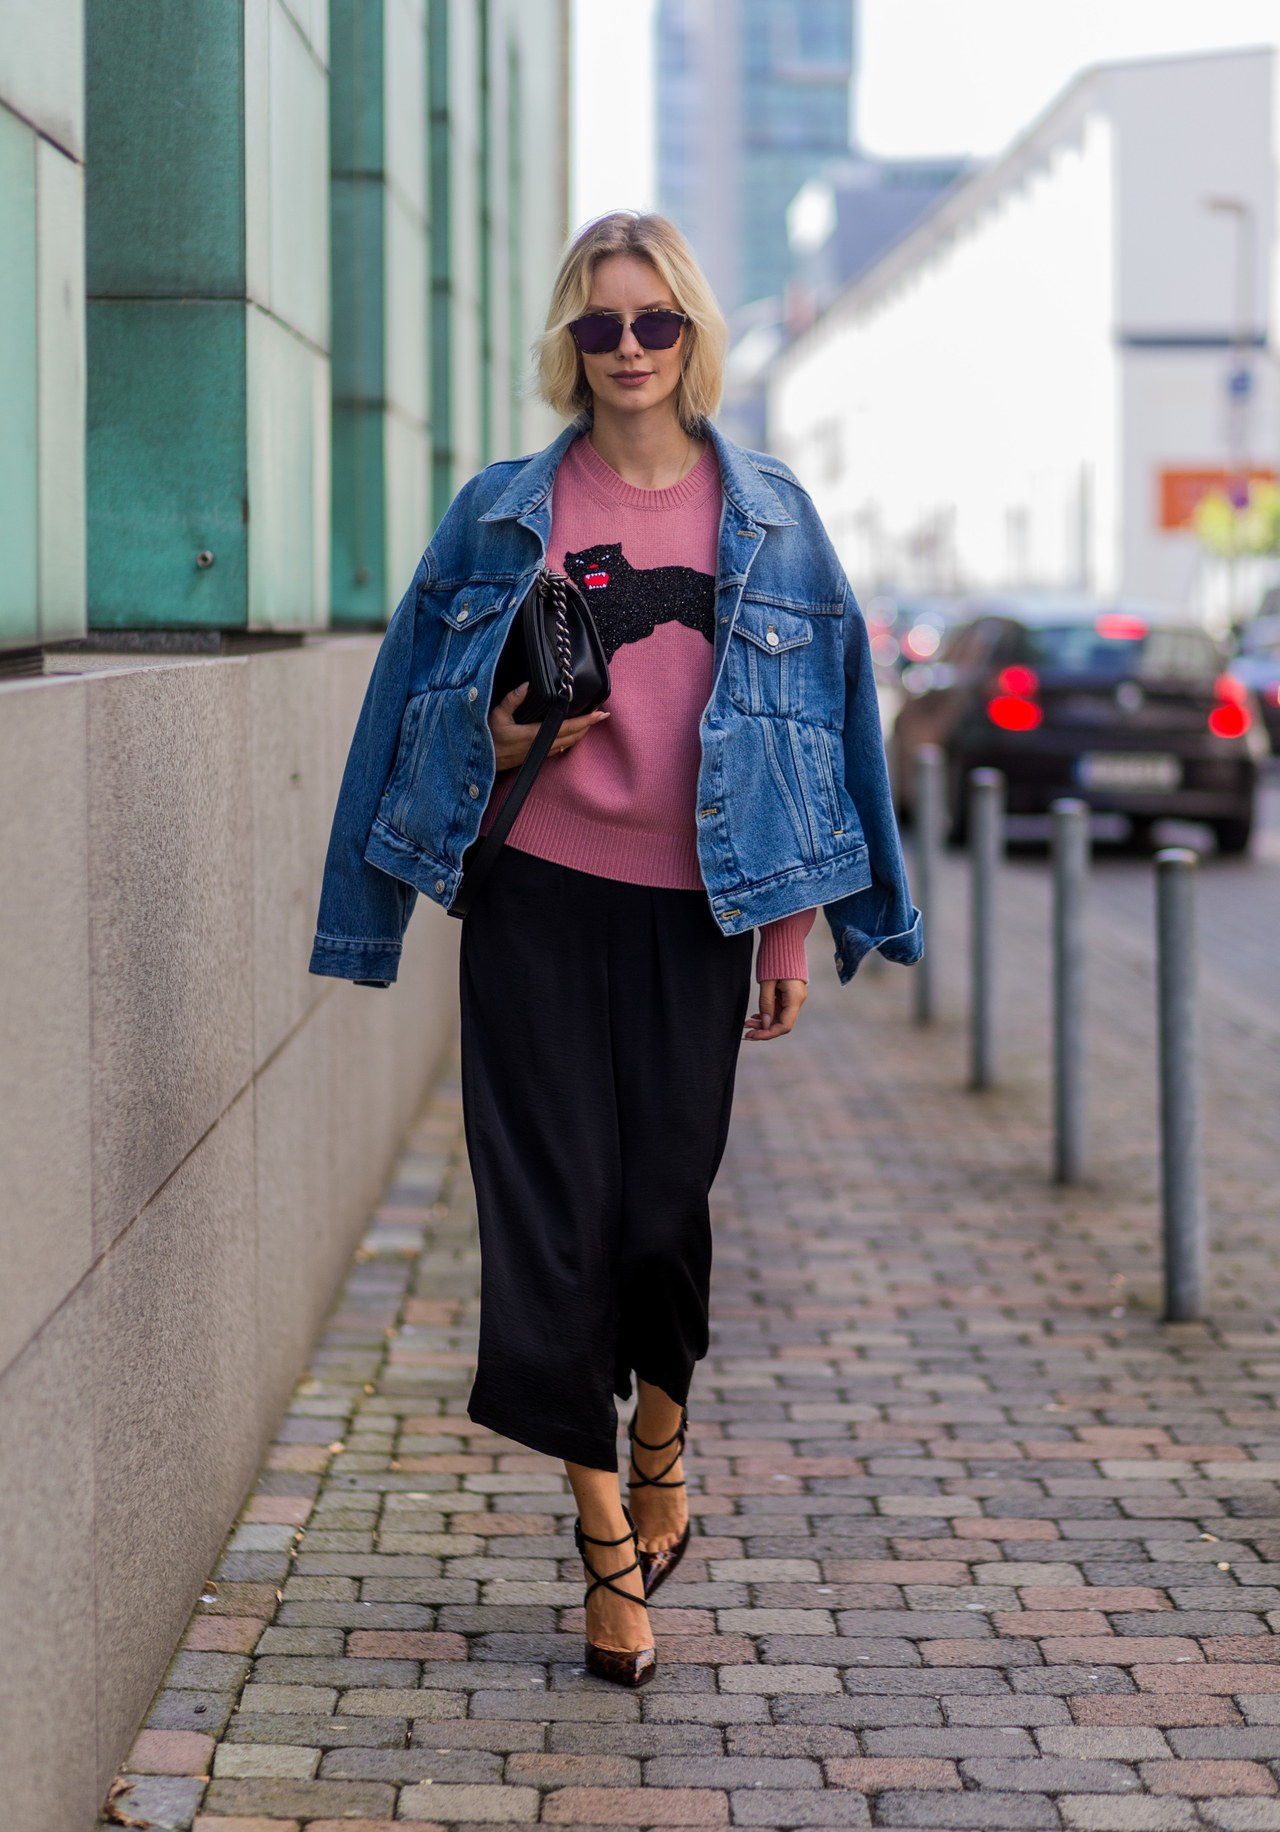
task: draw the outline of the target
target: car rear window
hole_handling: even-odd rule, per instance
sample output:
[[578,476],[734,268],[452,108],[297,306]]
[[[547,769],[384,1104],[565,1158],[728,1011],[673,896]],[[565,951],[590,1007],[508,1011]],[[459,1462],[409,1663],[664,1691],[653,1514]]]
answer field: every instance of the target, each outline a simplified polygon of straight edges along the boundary
[[1150,628],[1139,619],[1117,616],[1024,627],[1020,648],[1024,660],[1045,670],[1118,679],[1126,677],[1211,681],[1221,672],[1222,663],[1212,639],[1200,631],[1183,628]]
[[1241,654],[1251,656],[1280,657],[1280,617],[1267,617],[1258,619],[1242,631],[1239,645]]

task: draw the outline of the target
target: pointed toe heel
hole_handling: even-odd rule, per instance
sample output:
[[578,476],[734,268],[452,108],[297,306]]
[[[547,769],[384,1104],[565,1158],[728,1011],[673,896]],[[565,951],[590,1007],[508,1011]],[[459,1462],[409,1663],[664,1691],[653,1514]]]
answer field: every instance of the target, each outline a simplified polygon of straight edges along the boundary
[[[600,1646],[584,1636],[585,1665],[588,1671],[600,1678],[631,1687],[637,1687],[650,1681],[656,1671],[656,1650],[652,1645],[631,1651]],[[632,1602],[645,1601],[622,1588],[614,1581],[642,1567],[639,1555],[629,1565],[609,1574],[599,1574],[586,1556],[585,1543],[616,1547],[630,1541],[638,1554],[637,1531],[629,1511],[623,1507],[629,1530],[617,1539],[600,1539],[584,1533],[580,1517],[574,1521],[574,1541],[580,1557],[593,1581],[584,1590],[583,1607],[594,1590],[602,1586]]]
[[680,1539],[671,1546],[655,1553],[648,1553],[638,1549],[643,1579],[645,1584],[646,1598],[651,1597],[654,1591],[671,1573],[679,1563],[688,1546],[690,1537],[690,1526],[687,1522]]
[[[681,1424],[673,1435],[661,1443],[651,1444],[637,1437],[634,1413],[628,1423],[628,1437],[632,1444],[648,1450],[661,1450],[677,1443],[679,1447],[667,1464],[650,1477],[641,1472],[631,1453],[629,1485],[632,1489],[645,1486],[666,1487],[685,1487],[685,1479],[662,1480],[680,1459],[685,1449],[688,1425],[687,1407],[681,1406]],[[689,1544],[692,1520],[687,1519],[681,1536],[673,1545],[658,1552],[646,1552],[636,1544],[646,1601],[678,1565]]]
[[647,1683],[656,1673],[656,1650],[652,1647],[632,1652],[604,1648],[588,1641],[586,1645],[586,1669],[597,1677],[634,1688]]

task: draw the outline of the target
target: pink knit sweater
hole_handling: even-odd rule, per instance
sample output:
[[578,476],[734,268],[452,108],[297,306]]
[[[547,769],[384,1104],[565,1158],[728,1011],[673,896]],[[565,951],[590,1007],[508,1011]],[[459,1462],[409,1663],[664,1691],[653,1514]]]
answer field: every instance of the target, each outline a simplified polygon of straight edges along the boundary
[[[698,726],[712,687],[716,555],[722,496],[714,449],[708,444],[693,470],[676,485],[654,490],[629,484],[600,457],[583,434],[570,445],[555,475],[547,564],[573,578],[589,601],[604,643],[613,690],[605,704],[611,713],[568,750],[547,758],[510,830],[506,843],[572,867],[625,881],[675,888],[703,888],[697,850],[696,792],[700,755]],[[755,964],[756,980],[808,977],[805,941],[817,913],[812,908],[761,926]],[[515,768],[499,772],[479,829],[487,832],[514,780]]]

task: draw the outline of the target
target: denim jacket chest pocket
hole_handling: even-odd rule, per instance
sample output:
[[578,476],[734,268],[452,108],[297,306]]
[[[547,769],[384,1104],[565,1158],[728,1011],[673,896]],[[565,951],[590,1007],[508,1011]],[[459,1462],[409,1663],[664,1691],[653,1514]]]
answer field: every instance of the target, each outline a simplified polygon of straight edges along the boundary
[[811,653],[815,628],[808,616],[767,603],[743,598],[731,634],[725,668],[726,689],[730,700],[742,711],[752,715],[785,718],[803,717],[811,697]]
[[428,685],[433,688],[452,686],[473,681],[482,670],[505,622],[499,615],[511,604],[511,587],[506,584],[468,584],[458,588],[438,587],[430,594],[429,611],[437,619],[436,646]]

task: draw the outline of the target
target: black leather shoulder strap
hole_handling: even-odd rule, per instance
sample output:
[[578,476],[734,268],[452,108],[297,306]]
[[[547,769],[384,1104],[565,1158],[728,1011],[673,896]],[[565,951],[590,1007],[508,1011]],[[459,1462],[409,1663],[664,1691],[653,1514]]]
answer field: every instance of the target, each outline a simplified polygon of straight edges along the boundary
[[490,829],[474,843],[465,862],[462,880],[447,913],[460,918],[466,915],[480,886],[494,865],[499,851],[568,712],[569,699],[560,699],[549,708]]

